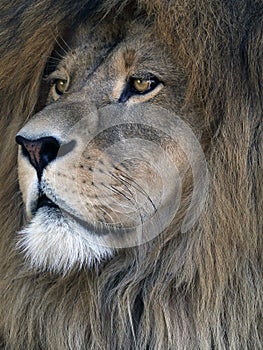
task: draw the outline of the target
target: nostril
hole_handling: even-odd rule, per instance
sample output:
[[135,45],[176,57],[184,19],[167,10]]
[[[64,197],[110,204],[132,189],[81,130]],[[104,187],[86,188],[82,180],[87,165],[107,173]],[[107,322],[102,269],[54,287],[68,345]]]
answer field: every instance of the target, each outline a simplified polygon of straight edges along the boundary
[[16,136],[16,141],[19,145],[23,146],[25,141],[28,140],[23,137],[19,135]]
[[34,140],[27,139],[19,135],[16,138],[16,142],[21,145],[23,154],[29,159],[30,163],[34,166],[37,171],[38,176],[40,177],[42,173],[44,168],[52,161],[56,158],[59,150],[60,145],[58,141],[53,137],[45,137]]
[[48,138],[43,138],[41,149],[41,156],[43,157],[43,161],[47,164],[49,163],[56,158],[59,150],[60,145],[56,139],[51,137],[46,137]]

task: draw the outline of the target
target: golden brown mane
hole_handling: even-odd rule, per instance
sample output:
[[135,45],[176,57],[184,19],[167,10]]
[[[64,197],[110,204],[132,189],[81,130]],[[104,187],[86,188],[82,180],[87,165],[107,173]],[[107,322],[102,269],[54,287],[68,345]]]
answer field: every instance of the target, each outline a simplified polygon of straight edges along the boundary
[[0,296],[0,348],[13,350],[24,349],[139,349],[220,350],[261,349],[263,344],[262,317],[263,303],[262,252],[263,248],[262,227],[262,152],[263,6],[261,1],[186,0],[182,1],[138,0],[138,6],[148,13],[155,28],[169,45],[173,46],[190,74],[186,98],[206,115],[206,126],[212,137],[206,155],[211,177],[208,202],[196,226],[186,234],[180,234],[166,242],[158,240],[140,247],[122,251],[99,271],[74,271],[66,277],[26,271],[22,258],[15,248],[16,233],[23,221],[22,199],[18,189],[16,164],[17,150],[14,139],[18,130],[37,108],[38,92],[46,62],[58,39],[64,35],[75,21],[80,21],[95,11],[104,13],[114,7],[114,13],[121,11],[130,1],[107,0],[103,1],[81,0],[75,1],[63,0],[53,1],[18,1],[2,0],[0,6],[0,91],[1,111],[0,128],[1,132],[0,171]]

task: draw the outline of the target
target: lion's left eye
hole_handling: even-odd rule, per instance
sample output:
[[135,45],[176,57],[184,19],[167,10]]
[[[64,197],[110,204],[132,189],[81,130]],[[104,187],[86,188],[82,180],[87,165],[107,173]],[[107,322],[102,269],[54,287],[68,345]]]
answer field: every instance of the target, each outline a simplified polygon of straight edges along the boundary
[[54,73],[50,75],[47,80],[48,80],[50,87],[50,96],[54,102],[55,101],[57,100],[68,91],[69,85],[69,79],[62,77],[58,77],[57,74],[58,76],[57,72],[55,75]]

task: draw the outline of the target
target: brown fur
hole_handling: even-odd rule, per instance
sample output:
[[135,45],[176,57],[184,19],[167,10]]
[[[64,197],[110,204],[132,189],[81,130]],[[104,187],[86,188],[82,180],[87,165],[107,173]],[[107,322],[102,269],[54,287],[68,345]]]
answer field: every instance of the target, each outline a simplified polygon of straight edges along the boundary
[[[89,1],[56,1],[54,5],[41,1],[34,3],[2,0],[0,7],[1,19],[0,76],[1,118],[0,122],[1,138],[0,201],[1,205],[0,284],[1,306],[0,334],[2,349],[53,349],[183,349],[218,350],[261,349],[263,341],[262,326],[262,267],[262,185],[262,143],[263,7],[260,1],[239,0],[235,2],[214,0],[183,1],[139,0],[139,5],[148,12],[156,29],[166,42],[178,48],[179,58],[184,64],[189,74],[186,103],[194,104],[206,117],[206,126],[211,136],[206,156],[211,176],[209,199],[196,227],[186,234],[175,234],[176,238],[159,240],[136,249],[123,250],[99,271],[76,271],[65,277],[28,271],[24,266],[22,257],[15,249],[16,232],[23,222],[23,210],[17,182],[15,134],[36,108],[39,87],[45,64],[59,36],[63,36],[76,17],[81,21],[82,15],[94,11]],[[107,10],[114,5],[121,12],[127,1],[107,0],[103,5]]]

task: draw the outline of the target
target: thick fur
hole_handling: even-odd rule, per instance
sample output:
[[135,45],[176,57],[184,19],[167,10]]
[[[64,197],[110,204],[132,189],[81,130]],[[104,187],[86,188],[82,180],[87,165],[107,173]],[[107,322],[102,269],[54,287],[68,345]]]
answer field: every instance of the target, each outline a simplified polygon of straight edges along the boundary
[[[205,124],[210,136],[206,156],[211,177],[209,197],[205,208],[196,226],[186,234],[181,234],[174,228],[174,237],[163,238],[136,248],[122,250],[99,270],[73,271],[66,276],[30,271],[25,267],[23,257],[15,248],[16,234],[23,223],[23,205],[17,182],[15,135],[28,118],[42,106],[38,96],[40,83],[47,60],[59,38],[69,34],[72,23],[82,20],[95,11],[103,15],[113,8],[115,14],[122,12],[128,1],[34,1],[3,1],[1,3],[0,60],[1,138],[0,201],[1,205],[0,228],[0,296],[0,335],[2,348],[11,350],[28,349],[182,349],[218,350],[261,349],[263,341],[262,294],[262,248],[262,148],[263,6],[260,0],[218,1],[214,0],[182,1],[140,0],[137,5],[147,13],[157,33],[170,45],[176,47],[177,55],[187,70],[189,77],[185,100],[205,116]],[[133,6],[130,16],[137,10]]]

